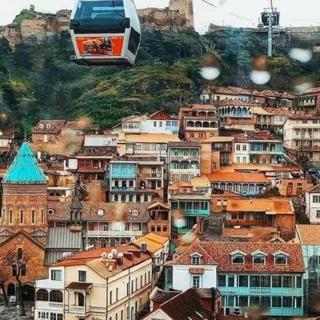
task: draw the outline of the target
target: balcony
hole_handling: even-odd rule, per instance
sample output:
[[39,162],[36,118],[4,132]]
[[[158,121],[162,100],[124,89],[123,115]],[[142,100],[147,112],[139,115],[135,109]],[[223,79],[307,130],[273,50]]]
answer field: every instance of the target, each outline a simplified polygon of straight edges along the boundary
[[138,237],[143,235],[143,231],[119,231],[121,230],[100,231],[96,230],[98,231],[87,231],[86,236],[89,237],[130,237],[134,236]]
[[258,149],[254,149],[256,148],[249,150],[249,154],[254,155],[254,154],[259,155],[267,154],[272,155],[277,155],[281,156],[283,154],[283,150],[282,148],[280,149],[269,149],[269,148],[264,150]]
[[287,308],[283,307],[279,308],[272,307],[267,309],[267,315],[278,316],[288,316],[293,317],[298,316],[302,316],[304,315],[304,311],[303,308]]
[[64,305],[65,304],[56,302],[42,301],[38,301],[37,299],[35,306],[36,309],[42,309],[58,311],[63,312],[64,306]]
[[89,309],[83,306],[69,306],[69,314],[70,314],[82,317],[86,316],[87,313],[89,313]]
[[111,191],[116,192],[134,192],[136,190],[135,187],[118,187],[112,186],[111,189]]
[[107,170],[103,167],[93,166],[79,166],[78,168],[78,172],[86,172],[99,173],[103,173]]
[[173,227],[173,232],[175,232],[181,234],[186,234],[192,231],[192,228],[184,227],[183,228]]
[[247,296],[253,295],[274,296],[293,296],[302,297],[304,293],[302,288],[286,288],[282,287],[278,288],[268,287],[220,287],[219,285],[219,289],[223,296],[224,295],[249,295]]

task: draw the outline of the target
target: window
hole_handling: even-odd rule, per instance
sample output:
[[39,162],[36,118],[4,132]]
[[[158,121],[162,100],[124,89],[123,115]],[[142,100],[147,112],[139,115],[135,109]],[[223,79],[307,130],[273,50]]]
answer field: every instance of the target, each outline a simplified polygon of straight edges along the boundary
[[250,287],[259,287],[261,286],[260,277],[261,276],[250,276]]
[[37,292],[36,296],[36,300],[41,301],[48,301],[49,299],[49,295],[47,290],[43,289],[39,289]]
[[271,280],[270,276],[261,276],[261,287],[270,287],[271,285]]
[[283,307],[287,307],[292,308],[293,306],[293,301],[292,297],[283,297]]
[[75,294],[76,302],[77,304],[75,305],[80,306],[84,306],[85,304],[85,298],[83,294],[78,292],[76,293]]
[[154,120],[153,126],[156,127],[157,126],[157,122],[155,121]]
[[218,287],[226,287],[226,275],[218,275]]
[[262,296],[261,299],[261,303],[260,303],[263,307],[268,308],[271,306],[271,301],[270,297],[264,296]]
[[20,210],[20,219],[19,220],[20,224],[23,224],[24,222],[24,210]]
[[57,290],[54,290],[50,291],[50,302],[62,303],[63,301],[63,293],[61,291]]
[[60,270],[51,270],[51,280],[56,281],[61,281],[62,279],[62,271]]
[[239,287],[248,287],[248,276],[246,275],[240,275],[239,278]]
[[296,279],[296,288],[301,288],[302,286],[302,280],[301,276],[297,276]]
[[192,287],[195,288],[200,288],[200,276],[192,276]]
[[282,254],[279,254],[275,256],[274,259],[274,263],[277,265],[287,265],[287,256]]
[[316,216],[319,220],[320,218],[320,210],[317,210],[316,212]]
[[272,287],[277,288],[281,287],[282,286],[281,281],[281,276],[272,276]]
[[116,288],[116,303],[119,299],[119,288]]
[[261,254],[255,254],[253,257],[253,263],[256,264],[265,264],[265,259],[266,259],[265,255]]
[[113,294],[112,289],[109,294],[109,303],[112,304],[113,302]]
[[35,222],[35,210],[32,210],[31,213],[31,223],[34,224]]
[[234,287],[235,283],[235,279],[234,275],[228,275],[228,287]]
[[11,210],[9,210],[9,223],[12,224],[13,222],[13,211]]
[[191,257],[191,264],[194,265],[199,265],[200,263],[200,259],[201,261],[200,255],[196,254],[193,254]]
[[272,307],[279,307],[277,308],[281,307],[281,297],[272,297]]
[[294,287],[294,283],[293,278],[292,276],[283,276],[283,287],[288,288],[292,288]]
[[41,223],[44,223],[45,221],[45,216],[43,208],[41,211]]
[[86,271],[78,271],[78,276],[79,282],[86,282]]
[[319,203],[320,201],[320,196],[316,195],[313,195],[313,203]]
[[239,299],[239,306],[242,307],[247,307],[248,305],[248,296],[240,296]]
[[233,255],[232,256],[232,264],[244,264],[244,262],[245,258],[243,254],[235,254]]

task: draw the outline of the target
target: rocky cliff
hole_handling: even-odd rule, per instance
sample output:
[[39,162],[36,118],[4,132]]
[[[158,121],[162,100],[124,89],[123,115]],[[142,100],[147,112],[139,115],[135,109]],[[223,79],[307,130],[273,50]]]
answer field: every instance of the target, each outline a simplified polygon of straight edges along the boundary
[[16,17],[12,23],[6,26],[0,28],[0,36],[7,39],[11,47],[21,43],[35,38],[38,42],[43,40],[46,37],[52,34],[57,33],[68,30],[71,11],[69,10],[61,10],[54,14],[50,14],[42,13],[35,11],[34,6],[30,6],[30,9],[26,9],[22,10],[20,14],[16,16]]

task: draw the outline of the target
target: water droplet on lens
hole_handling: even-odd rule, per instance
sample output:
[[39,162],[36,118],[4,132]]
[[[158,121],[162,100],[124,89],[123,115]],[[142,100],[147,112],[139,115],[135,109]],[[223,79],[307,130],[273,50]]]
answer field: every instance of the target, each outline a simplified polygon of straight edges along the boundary
[[250,78],[252,82],[258,85],[263,85],[269,82],[271,78],[271,76],[269,72],[267,71],[262,71],[252,70],[250,74]]
[[311,50],[309,49],[294,48],[289,51],[289,56],[293,59],[294,59],[303,63],[305,63],[309,62],[312,58],[313,55]]
[[214,67],[203,67],[200,69],[200,73],[203,78],[207,80],[213,80],[217,78],[220,74],[220,70],[218,68]]
[[305,93],[305,92],[313,87],[313,84],[310,82],[302,82],[304,83],[300,83],[296,85],[295,86],[294,88],[297,94],[301,94]]

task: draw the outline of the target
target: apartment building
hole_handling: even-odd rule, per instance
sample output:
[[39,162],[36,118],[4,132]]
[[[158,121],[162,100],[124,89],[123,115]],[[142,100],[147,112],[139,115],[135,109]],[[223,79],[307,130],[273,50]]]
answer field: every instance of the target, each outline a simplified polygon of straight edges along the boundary
[[256,196],[262,193],[271,187],[271,182],[266,178],[264,174],[260,173],[256,173],[248,172],[250,173],[236,172],[218,171],[212,173],[208,175],[209,180],[210,180],[213,193],[217,190],[220,191],[228,191],[245,196]]
[[309,89],[299,96],[297,98],[297,109],[307,112],[315,114],[319,111],[320,105],[320,87],[317,87]]
[[314,186],[309,189],[305,191],[305,210],[307,217],[308,217],[311,224],[319,224],[320,222],[320,185],[316,185],[318,186]]
[[261,308],[263,313],[268,316],[279,317],[300,317],[304,315],[304,286],[303,281],[304,267],[302,251],[300,245],[283,243],[229,242],[212,242],[196,241],[167,265],[165,277],[165,289],[185,290],[192,287],[199,288],[209,288],[215,284],[222,295],[222,306],[224,314],[230,316],[238,316],[245,315],[249,306]]
[[216,107],[213,105],[194,105],[190,106],[181,108],[179,113],[180,131],[186,140],[192,140],[199,141],[207,139],[214,136],[218,136],[219,124],[216,112]]
[[178,135],[179,127],[179,122],[177,117],[170,115],[166,112],[164,110],[160,110],[150,115],[135,115],[126,117],[121,120],[121,123],[117,124],[113,129],[113,133],[116,134],[122,133],[129,134],[154,133],[158,133]]
[[225,225],[226,228],[242,228],[247,229],[249,234],[255,227],[269,227],[274,228],[274,233],[279,232],[283,238],[287,239],[294,238],[295,228],[295,215],[293,206],[291,201],[283,198],[272,198],[264,199],[266,198],[238,199],[231,198],[227,202],[225,209],[226,216]]
[[146,251],[142,250],[137,246],[132,244],[127,246],[111,247],[91,250],[67,258],[49,269],[49,279],[36,281],[35,320],[50,319],[63,320],[75,320],[88,318],[113,320],[118,319],[137,319],[140,312],[148,302],[148,297],[152,289],[152,256]]
[[284,125],[284,143],[285,147],[289,148],[306,155],[311,162],[320,162],[320,131],[319,127],[320,121],[320,117],[302,114],[302,115],[297,114],[288,118]]
[[199,142],[193,141],[183,141],[179,142],[170,142],[168,145],[168,160],[167,158],[168,166],[169,180],[170,182],[181,181],[188,181],[192,178],[200,175],[200,164],[201,146]]

